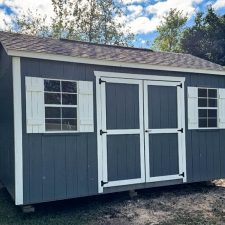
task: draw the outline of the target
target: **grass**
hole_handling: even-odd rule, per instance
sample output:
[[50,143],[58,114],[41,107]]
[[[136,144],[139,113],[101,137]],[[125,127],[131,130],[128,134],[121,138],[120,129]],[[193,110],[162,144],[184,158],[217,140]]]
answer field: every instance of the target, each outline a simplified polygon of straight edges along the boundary
[[192,185],[187,185],[150,189],[139,191],[139,196],[131,200],[126,192],[101,196],[48,203],[36,205],[36,212],[31,214],[23,214],[20,208],[15,206],[11,198],[5,189],[0,189],[0,225],[42,225],[46,224],[51,225],[100,225],[112,225],[116,224],[120,225],[131,225],[142,224],[151,225],[155,224],[166,225],[184,224],[189,225],[200,225],[225,224],[225,188],[221,187],[209,187],[202,184],[196,184]]

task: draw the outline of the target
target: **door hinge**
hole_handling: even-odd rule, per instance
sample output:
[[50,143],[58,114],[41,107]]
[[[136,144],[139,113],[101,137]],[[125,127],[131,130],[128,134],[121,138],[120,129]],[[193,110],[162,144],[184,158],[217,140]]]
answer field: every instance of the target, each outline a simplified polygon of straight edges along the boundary
[[178,175],[184,177],[184,172],[180,174]]
[[181,82],[178,86],[177,84],[177,87],[183,88],[183,86]]
[[108,132],[106,131],[100,130],[100,135],[102,135]]
[[182,128],[176,131],[183,133],[183,128]]
[[105,184],[109,183],[107,182],[101,181],[101,184],[102,188]]
[[106,81],[103,81],[100,77],[99,80],[99,84],[104,83],[106,83]]

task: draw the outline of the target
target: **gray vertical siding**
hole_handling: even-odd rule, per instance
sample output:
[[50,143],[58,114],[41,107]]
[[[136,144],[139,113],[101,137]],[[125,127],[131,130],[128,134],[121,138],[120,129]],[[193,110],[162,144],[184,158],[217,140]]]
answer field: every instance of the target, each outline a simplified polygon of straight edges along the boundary
[[[24,204],[56,200],[97,194],[97,145],[96,122],[96,106],[94,97],[94,104],[95,132],[87,134],[26,134],[25,101],[25,90],[24,85],[25,76],[34,76],[52,78],[73,79],[95,81],[94,70],[142,74],[186,77],[185,88],[185,97],[186,95],[186,86],[201,86],[225,88],[225,78],[221,76],[155,71],[135,69],[98,66],[70,63],[57,62],[44,60],[28,59],[23,58],[22,61],[22,83],[23,115],[23,141],[24,183]],[[212,179],[225,177],[225,130],[217,129],[219,130],[192,130],[194,131],[186,130],[187,167],[187,174],[188,182],[203,181]],[[132,114],[123,115],[131,125],[129,126],[136,126],[136,122],[132,120]],[[175,171],[178,167],[170,168],[168,164],[169,171]],[[120,189],[115,187],[112,189],[116,191]],[[185,106],[187,110],[187,102],[185,99]],[[153,101],[157,101],[156,97]],[[135,151],[131,154],[136,154]]]
[[0,164],[0,180],[8,190],[14,199],[15,194],[14,163],[15,162],[14,157],[14,136],[13,113],[13,93],[12,70],[12,66],[11,59],[6,53],[0,45],[0,107]]

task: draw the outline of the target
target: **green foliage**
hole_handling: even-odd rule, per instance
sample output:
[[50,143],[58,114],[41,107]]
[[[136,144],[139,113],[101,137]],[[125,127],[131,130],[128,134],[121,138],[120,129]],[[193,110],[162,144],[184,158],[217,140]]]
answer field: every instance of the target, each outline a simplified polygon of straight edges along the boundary
[[225,65],[225,15],[220,16],[216,14],[212,7],[209,7],[205,16],[203,13],[198,13],[195,19],[195,23],[192,27],[185,29],[183,37],[181,41],[181,47],[184,52],[188,53],[219,64]]
[[155,39],[153,44],[153,48],[157,50],[172,52],[179,52],[180,50],[180,41],[184,27],[184,26],[187,21],[187,15],[183,15],[183,12],[176,9],[170,9],[169,13],[165,16],[164,16],[160,26],[157,27],[158,35]]
[[8,29],[15,32],[54,38],[63,38],[86,41],[96,43],[131,46],[134,36],[129,31],[125,31],[125,23],[117,22],[124,15],[123,8],[117,0],[52,0],[52,2],[54,13],[51,24],[47,25],[46,24],[47,17],[37,13],[33,16],[30,10],[25,15],[15,16],[13,25]]

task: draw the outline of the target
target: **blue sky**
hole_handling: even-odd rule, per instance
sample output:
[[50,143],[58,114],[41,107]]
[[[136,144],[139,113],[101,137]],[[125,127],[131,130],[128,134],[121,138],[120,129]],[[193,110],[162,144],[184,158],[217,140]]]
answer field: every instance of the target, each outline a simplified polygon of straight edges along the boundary
[[[135,47],[148,47],[147,42],[151,43],[156,35],[157,35],[156,28],[160,23],[164,15],[172,8],[176,8],[183,11],[186,15],[187,13],[189,19],[187,25],[190,26],[193,22],[193,18],[197,11],[201,11],[205,12],[208,5],[212,5],[218,14],[225,14],[225,0],[122,0],[124,5],[127,7],[127,16],[122,19],[126,22],[127,26],[136,36]],[[2,30],[6,29],[4,21],[10,24],[12,20],[12,16],[16,14],[20,15],[26,13],[29,8],[33,13],[37,12],[42,15],[47,15],[47,19],[46,23],[51,23],[51,17],[54,15],[51,3],[51,0],[0,0],[0,29]]]

